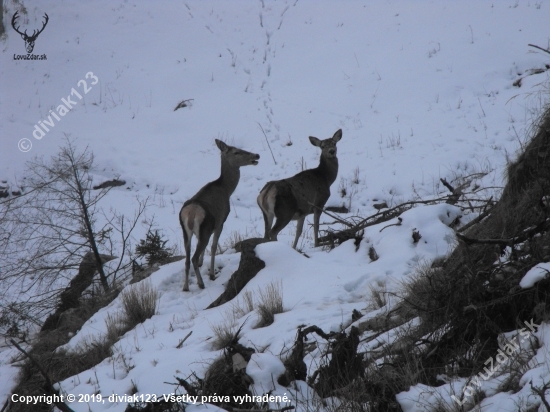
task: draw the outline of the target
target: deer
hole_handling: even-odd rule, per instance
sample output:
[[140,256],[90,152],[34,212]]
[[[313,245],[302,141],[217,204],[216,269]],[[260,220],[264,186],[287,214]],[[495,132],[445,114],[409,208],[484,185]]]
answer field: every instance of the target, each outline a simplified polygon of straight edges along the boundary
[[[215,280],[214,272],[215,256],[220,235],[224,224],[230,212],[230,197],[236,188],[240,179],[240,167],[250,165],[257,165],[260,155],[231,146],[215,138],[215,142],[221,153],[221,172],[219,178],[206,184],[191,198],[184,203],[179,214],[180,223],[183,231],[184,245],[186,254],[185,269],[185,275],[183,291],[189,291],[189,276],[190,266],[192,262],[199,288],[204,289],[204,284],[199,269],[203,263],[204,252],[213,233],[209,276],[211,280]],[[191,259],[191,241],[193,234],[198,239],[195,252]]]
[[28,53],[32,53],[34,48],[34,44],[39,34],[43,31],[47,24],[49,20],[48,14],[44,13],[44,20],[42,28],[39,30],[33,30],[33,34],[29,36],[26,29],[24,32],[19,31],[19,26],[16,27],[16,21],[19,16],[17,11],[13,16],[12,21],[12,26],[17,33],[21,35],[21,36],[25,42],[25,46]]
[[[292,246],[295,250],[302,232],[304,221],[307,215],[314,214],[314,246],[318,246],[319,219],[323,209],[330,196],[330,188],[337,176],[338,170],[337,148],[336,144],[342,137],[342,130],[340,129],[330,138],[322,140],[312,136],[309,137],[311,144],[321,148],[320,164],[315,168],[305,170],[291,177],[281,180],[268,182],[263,188],[257,198],[257,202],[263,214],[265,225],[265,232],[264,239],[276,241],[278,233],[292,220],[297,220],[297,225],[295,238]],[[272,224],[275,217],[276,219],[275,225]]]

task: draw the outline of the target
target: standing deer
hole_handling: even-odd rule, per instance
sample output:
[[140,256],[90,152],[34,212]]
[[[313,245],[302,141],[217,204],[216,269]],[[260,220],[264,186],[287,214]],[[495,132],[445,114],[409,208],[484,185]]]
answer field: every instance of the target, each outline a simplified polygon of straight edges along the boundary
[[[278,233],[292,220],[297,220],[297,227],[293,248],[295,249],[303,228],[305,217],[310,214],[314,213],[314,245],[318,246],[319,221],[322,210],[330,195],[330,187],[337,177],[338,169],[338,164],[336,143],[343,137],[341,128],[330,138],[323,140],[310,136],[309,139],[311,144],[321,148],[320,164],[317,168],[305,170],[292,177],[277,181],[268,182],[263,188],[257,198],[258,204],[262,211],[265,223],[265,238],[271,240],[277,240]],[[277,219],[274,226],[272,226],[275,216]]]
[[[230,197],[236,188],[240,178],[240,166],[257,165],[260,156],[228,145],[216,138],[215,143],[221,152],[221,173],[218,179],[207,184],[202,188],[192,198],[185,202],[179,214],[180,223],[182,227],[186,254],[185,271],[185,277],[183,291],[189,291],[188,279],[189,280],[190,261],[192,262],[197,279],[198,286],[204,290],[204,284],[199,269],[202,265],[205,250],[212,234],[214,233],[211,252],[210,271],[209,275],[211,280],[215,280],[214,273],[215,253],[223,226],[230,212]],[[191,240],[193,233],[197,238],[197,246],[194,254],[191,259]]]

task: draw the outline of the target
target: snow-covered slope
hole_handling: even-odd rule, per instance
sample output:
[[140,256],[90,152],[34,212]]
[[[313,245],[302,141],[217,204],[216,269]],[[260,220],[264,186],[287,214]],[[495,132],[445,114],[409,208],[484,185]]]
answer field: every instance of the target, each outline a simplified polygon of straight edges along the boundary
[[[243,168],[221,240],[222,245],[237,231],[245,237],[263,236],[263,220],[255,199],[263,184],[317,165],[319,152],[306,137],[328,138],[340,127],[344,135],[337,148],[341,166],[328,205],[350,205],[353,213],[365,216],[376,212],[372,205],[384,201],[391,205],[404,200],[447,193],[438,181],[481,172],[479,186],[502,186],[506,159],[514,155],[538,106],[544,74],[526,76],[520,89],[512,84],[530,69],[543,68],[549,57],[527,46],[531,43],[546,47],[549,1],[348,1],[197,1],[152,3],[133,1],[23,1],[29,17],[22,27],[39,28],[45,12],[50,21],[36,41],[34,54],[47,54],[47,61],[14,60],[14,55],[24,54],[24,42],[9,25],[17,5],[5,1],[7,34],[0,57],[0,186],[20,187],[25,161],[35,156],[52,156],[68,135],[81,147],[90,146],[100,167],[94,174],[98,182],[118,176],[128,183],[111,191],[102,204],[132,215],[136,196],[151,196],[153,204],[148,211],[172,243],[182,244],[177,214],[182,203],[219,174],[219,154],[214,137],[261,155],[259,166]],[[269,328],[253,329],[253,318],[246,323],[242,343],[269,346],[265,355],[278,355],[293,342],[298,324],[313,323],[328,330],[340,330],[352,309],[364,310],[369,304],[370,286],[394,289],[413,271],[415,263],[447,254],[454,242],[452,232],[446,225],[461,212],[455,207],[429,206],[407,212],[400,227],[370,227],[358,251],[350,241],[330,253],[312,249],[311,228],[299,245],[311,258],[307,259],[289,248],[295,227],[292,223],[281,233],[280,243],[258,246],[258,254],[268,264],[246,288],[253,291],[281,281],[286,311]],[[165,382],[195,370],[198,374],[220,353],[211,348],[211,325],[231,321],[238,325],[245,319],[227,319],[228,305],[208,311],[202,310],[223,291],[223,284],[238,265],[239,255],[230,250],[216,259],[223,268],[218,279],[199,292],[193,277],[190,294],[181,292],[183,263],[169,264],[151,277],[161,292],[159,314],[130,332],[116,346],[117,356],[60,384],[67,393],[127,394],[134,382],[140,393],[171,393]],[[87,336],[104,334],[104,318],[121,304],[116,301],[93,317],[67,346],[73,348]],[[71,403],[74,410],[124,410],[125,405]],[[55,124],[48,132],[32,134],[41,121]],[[62,116],[59,106],[70,97],[76,104]],[[366,252],[373,244],[381,258],[372,264]],[[9,392],[11,369],[5,367],[3,395]],[[414,227],[424,236],[417,246],[409,240]],[[181,350],[174,347],[191,329],[193,333]],[[189,98],[190,106],[174,111],[177,103]],[[276,361],[264,359],[276,371]],[[143,237],[145,228],[139,228],[136,237]]]

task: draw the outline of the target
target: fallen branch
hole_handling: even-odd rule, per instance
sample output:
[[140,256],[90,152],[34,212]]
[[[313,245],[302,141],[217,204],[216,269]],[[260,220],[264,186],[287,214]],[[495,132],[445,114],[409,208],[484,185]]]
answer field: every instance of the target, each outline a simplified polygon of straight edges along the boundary
[[470,238],[463,235],[459,233],[456,233],[457,238],[461,240],[467,244],[494,244],[502,246],[514,246],[515,244],[523,242],[531,238],[536,234],[546,231],[550,228],[550,220],[546,220],[531,229],[525,230],[523,234],[509,238],[497,239],[480,239]]
[[[318,239],[320,245],[333,247],[355,237],[357,232],[374,225],[391,220],[416,205],[421,204],[434,204],[444,202],[451,204],[456,203],[461,196],[465,196],[474,192],[463,192],[463,188],[469,183],[465,183],[455,188],[443,178],[441,181],[453,194],[427,200],[415,200],[405,202],[391,208],[376,213],[360,220],[356,223],[342,222],[342,219],[329,215],[349,227],[338,231],[326,231],[327,234]],[[470,205],[470,209],[483,209],[482,217],[475,218],[476,223],[489,213],[487,207],[491,204],[492,196],[489,200],[478,198],[466,199],[470,202],[482,202],[482,205]],[[475,224],[473,221],[464,227],[468,228]],[[459,231],[467,230],[462,227]]]
[[[405,211],[410,209],[413,204],[422,204],[433,203],[439,199],[427,201],[414,201],[406,202],[395,207],[377,213],[361,220],[355,225],[343,230],[339,231],[330,232],[326,235],[318,239],[320,245],[329,245],[334,248],[335,243],[339,244],[344,242],[347,240],[355,238],[357,232],[367,227],[375,225],[382,222],[387,221],[399,215]],[[448,199],[445,197],[441,199]]]

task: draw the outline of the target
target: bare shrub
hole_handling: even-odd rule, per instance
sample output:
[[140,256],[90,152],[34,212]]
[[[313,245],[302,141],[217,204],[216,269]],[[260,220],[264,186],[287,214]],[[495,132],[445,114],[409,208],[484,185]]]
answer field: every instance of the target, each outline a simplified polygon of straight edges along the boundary
[[260,319],[256,327],[257,328],[268,326],[274,322],[275,314],[284,313],[282,289],[282,285],[279,281],[278,283],[272,282],[267,286],[265,290],[259,290],[259,301],[257,305],[257,311],[260,317]]

